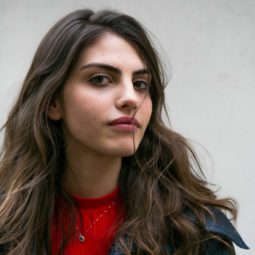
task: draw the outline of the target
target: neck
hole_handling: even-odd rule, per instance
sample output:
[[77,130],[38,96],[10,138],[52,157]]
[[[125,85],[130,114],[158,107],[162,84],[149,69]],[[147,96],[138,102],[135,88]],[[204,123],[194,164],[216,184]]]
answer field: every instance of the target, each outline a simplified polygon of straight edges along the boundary
[[67,166],[63,178],[63,186],[68,192],[68,193],[82,197],[92,198],[93,197],[100,197],[105,195],[109,193],[117,187],[119,174],[121,167],[121,157],[112,157],[92,154],[90,153],[83,154],[75,153],[75,157],[72,155],[67,155]]

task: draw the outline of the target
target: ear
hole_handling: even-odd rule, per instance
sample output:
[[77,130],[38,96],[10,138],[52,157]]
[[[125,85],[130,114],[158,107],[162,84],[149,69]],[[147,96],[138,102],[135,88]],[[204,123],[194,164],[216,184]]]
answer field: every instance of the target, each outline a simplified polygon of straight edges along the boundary
[[61,105],[59,99],[55,98],[51,101],[48,111],[48,113],[47,114],[50,119],[54,121],[57,121],[61,119],[62,118],[62,114]]

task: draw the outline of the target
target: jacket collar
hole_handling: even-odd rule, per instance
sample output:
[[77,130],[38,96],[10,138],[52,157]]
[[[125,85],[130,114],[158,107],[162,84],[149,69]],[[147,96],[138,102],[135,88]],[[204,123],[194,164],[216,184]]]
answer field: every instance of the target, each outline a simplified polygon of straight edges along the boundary
[[[210,208],[214,216],[213,218],[208,216],[206,219],[205,226],[206,230],[212,233],[218,234],[223,236],[223,237],[231,242],[233,242],[238,246],[241,248],[245,249],[249,249],[249,248],[242,239],[241,237],[235,228],[229,220],[221,210],[214,208]],[[113,246],[109,254],[110,255],[124,255],[118,251],[115,246]],[[171,243],[170,245],[170,249],[172,247]]]

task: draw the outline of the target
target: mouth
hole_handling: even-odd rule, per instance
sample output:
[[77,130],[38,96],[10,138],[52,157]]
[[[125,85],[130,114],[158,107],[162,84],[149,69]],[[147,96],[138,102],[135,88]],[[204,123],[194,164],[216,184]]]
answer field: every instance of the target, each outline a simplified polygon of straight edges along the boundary
[[136,129],[141,127],[141,125],[137,119],[133,117],[125,116],[118,118],[110,122],[109,125],[121,130],[128,131],[135,131]]

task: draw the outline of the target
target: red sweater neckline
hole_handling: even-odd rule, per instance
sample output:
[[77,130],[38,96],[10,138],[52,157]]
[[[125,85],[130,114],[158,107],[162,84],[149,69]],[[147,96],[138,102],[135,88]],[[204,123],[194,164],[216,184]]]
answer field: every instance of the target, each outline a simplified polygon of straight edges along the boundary
[[[104,255],[108,254],[111,246],[112,246],[116,233],[124,218],[124,203],[120,193],[120,188],[116,187],[112,192],[101,197],[95,198],[85,198],[71,195],[77,206],[77,214],[79,214],[75,222],[70,221],[68,204],[65,203],[61,198],[57,200],[52,227],[52,254],[57,255],[63,241],[69,234],[69,229],[72,229],[70,237],[64,248],[63,255],[77,254],[92,255]],[[80,241],[80,235],[84,236],[85,241]]]
[[113,191],[103,196],[94,198],[86,198],[75,195],[72,195],[72,197],[77,204],[79,208],[79,209],[83,210],[96,209],[104,207],[110,205],[113,201],[117,201],[119,200],[121,196],[120,193],[120,189],[118,185]]

